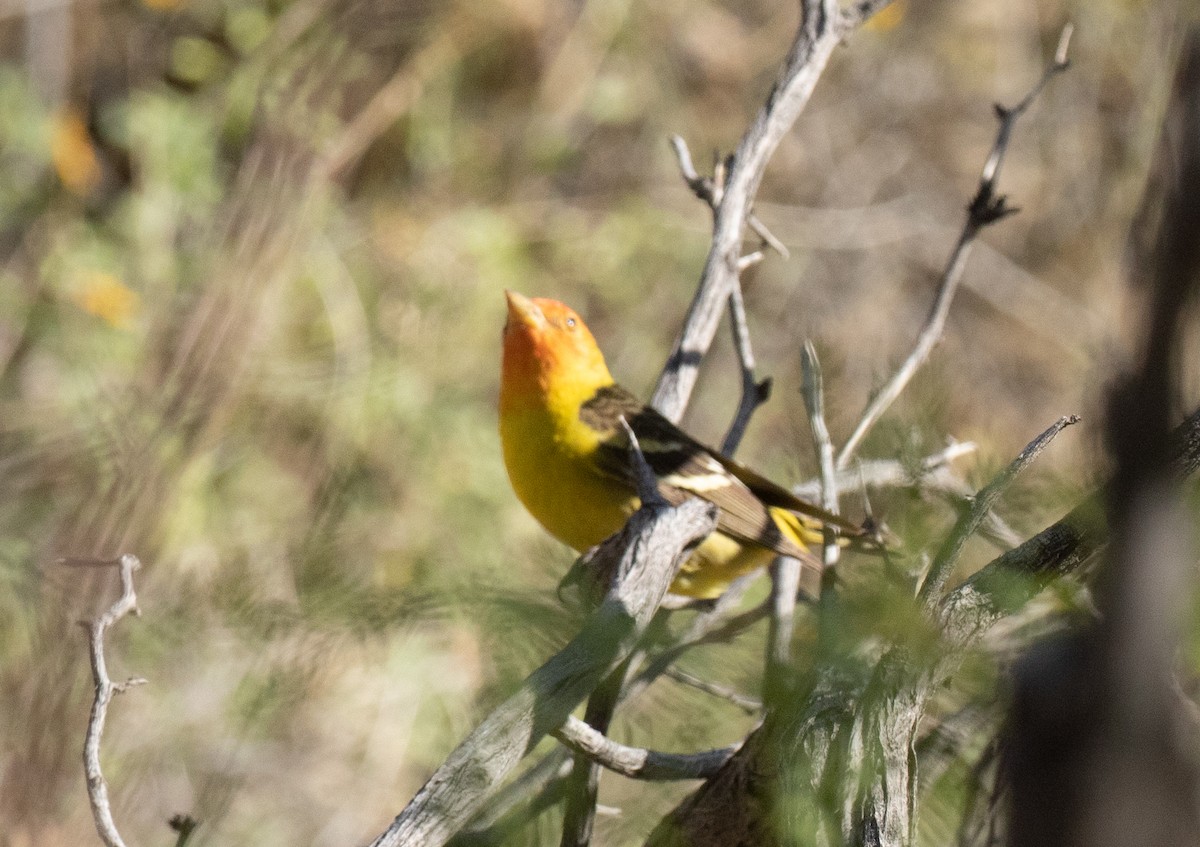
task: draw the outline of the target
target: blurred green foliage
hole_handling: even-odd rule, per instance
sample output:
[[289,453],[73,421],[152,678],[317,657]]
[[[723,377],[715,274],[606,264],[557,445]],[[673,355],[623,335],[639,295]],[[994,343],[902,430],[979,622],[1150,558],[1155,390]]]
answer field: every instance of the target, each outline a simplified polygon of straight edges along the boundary
[[[183,811],[202,820],[192,843],[360,844],[391,818],[477,716],[569,637],[577,614],[558,605],[553,588],[570,559],[515,504],[500,461],[494,416],[503,288],[562,298],[585,313],[622,382],[648,393],[681,318],[707,249],[708,213],[682,186],[664,139],[678,131],[701,162],[732,147],[763,97],[795,23],[793,3],[504,0],[489,4],[367,0],[135,0],[48,7],[58,40],[16,14],[0,24],[0,483],[0,846],[78,844],[92,839],[77,754],[89,695],[83,644],[74,622],[108,604],[115,584],[106,572],[56,565],[61,556],[140,555],[142,619],[123,624],[110,641],[115,672],[152,680],[116,704],[103,754],[120,824],[135,843],[166,840],[165,819]],[[844,438],[867,397],[909,347],[993,130],[988,104],[1023,93],[1068,14],[1076,20],[1075,69],[1053,85],[1016,136],[1003,186],[1025,210],[979,247],[941,352],[865,447],[866,456],[920,458],[952,436],[979,441],[983,459],[963,471],[976,488],[1059,413],[1094,409],[1108,362],[1092,358],[1121,332],[1119,247],[1156,126],[1154,97],[1166,75],[1175,13],[1171,4],[1064,2],[1015,10],[976,0],[904,5],[842,50],[768,173],[757,212],[793,249],[790,262],[771,256],[746,291],[761,370],[776,377],[776,399],[756,417],[743,456],[785,482],[812,472],[799,387],[798,346],[809,335],[822,344],[834,438]],[[939,496],[879,492],[874,504],[905,543],[905,556],[847,569],[846,686],[859,687],[872,642],[939,648],[903,596],[927,549],[954,518]],[[617,737],[677,751],[740,739],[752,720],[731,705],[665,680],[618,720]],[[1088,479],[1093,439],[1068,434],[1010,497],[1006,518],[1026,532],[1054,518]],[[604,844],[635,843],[688,787],[607,782],[603,800],[625,811],[600,823]],[[702,438],[719,441],[739,388],[727,341],[720,339],[686,422]],[[685,658],[687,670],[752,693],[761,683],[761,631]],[[928,843],[944,843],[971,767],[958,757],[931,789]],[[994,663],[980,658],[947,694],[947,712],[994,690]],[[48,85],[54,60],[70,69],[60,86]],[[995,554],[976,540],[967,568]],[[521,838],[557,840],[544,821]]]

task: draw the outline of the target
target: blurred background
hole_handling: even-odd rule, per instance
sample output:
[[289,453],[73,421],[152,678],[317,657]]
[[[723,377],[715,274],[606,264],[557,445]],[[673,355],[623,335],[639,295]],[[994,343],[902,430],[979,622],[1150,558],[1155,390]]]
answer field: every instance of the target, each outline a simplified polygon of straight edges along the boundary
[[[584,313],[622,383],[647,396],[683,317],[707,250],[709,212],[684,187],[666,139],[683,135],[702,169],[732,148],[762,101],[796,24],[797,4],[780,0],[450,0],[5,0],[0,6],[0,806],[3,847],[78,845],[94,838],[79,754],[91,692],[84,637],[77,624],[113,600],[112,574],[55,564],[60,557],[139,555],[142,619],[125,621],[109,640],[113,676],[151,680],[114,703],[103,753],[118,823],[132,843],[168,843],[167,817],[185,812],[203,821],[193,843],[352,845],[378,834],[475,720],[570,635],[578,619],[553,590],[573,556],[542,533],[511,495],[499,453],[494,411],[505,288],[564,300]],[[862,450],[863,457],[920,457],[956,438],[980,445],[956,470],[976,487],[1061,414],[1083,414],[1005,501],[1004,516],[1024,534],[1052,522],[1098,473],[1098,406],[1128,335],[1122,259],[1169,82],[1182,4],[1111,0],[1080,2],[897,1],[836,54],[810,105],[768,169],[756,211],[793,254],[769,257],[745,281],[759,373],[774,377],[774,398],[754,419],[740,457],[784,483],[803,482],[814,468],[800,392],[799,348],[812,337],[824,359],[829,420],[836,443],[913,343],[995,133],[992,102],[1015,103],[1043,71],[1066,19],[1076,24],[1070,72],[1055,79],[1018,128],[1000,185],[1022,212],[987,231],[974,252],[942,346]],[[617,723],[620,739],[683,751],[741,738],[753,719],[727,704],[665,680]],[[602,844],[633,843],[689,786],[628,786],[609,778],[602,801],[623,811],[599,821]],[[696,436],[719,442],[738,399],[738,371],[722,333],[685,423]],[[761,633],[695,657],[689,669],[755,693],[761,669]],[[954,516],[936,497],[883,500],[884,518],[900,533],[937,534]],[[545,821],[514,839],[557,841]],[[981,544],[968,565],[995,555]]]

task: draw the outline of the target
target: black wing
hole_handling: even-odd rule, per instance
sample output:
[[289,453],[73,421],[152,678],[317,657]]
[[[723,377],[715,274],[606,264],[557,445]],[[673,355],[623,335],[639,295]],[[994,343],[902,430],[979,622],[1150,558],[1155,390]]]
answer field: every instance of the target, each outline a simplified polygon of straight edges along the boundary
[[623,415],[638,439],[643,455],[658,479],[660,491],[668,502],[678,503],[690,496],[697,496],[716,504],[720,510],[718,526],[726,534],[795,557],[806,558],[809,554],[781,533],[768,507],[775,506],[830,522],[855,534],[862,533],[857,527],[824,511],[696,441],[660,414],[645,406],[626,390],[614,385],[601,390],[580,409],[581,420],[607,437],[598,457],[601,471],[634,487],[637,483],[630,464],[628,439],[618,421]]

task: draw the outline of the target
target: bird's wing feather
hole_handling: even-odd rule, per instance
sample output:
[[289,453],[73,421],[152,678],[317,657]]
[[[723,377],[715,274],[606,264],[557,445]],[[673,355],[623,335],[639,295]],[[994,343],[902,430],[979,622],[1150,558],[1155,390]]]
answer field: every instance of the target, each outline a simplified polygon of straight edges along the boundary
[[[730,536],[759,544],[782,554],[806,558],[808,553],[781,533],[767,506],[777,504],[790,511],[794,505],[810,506],[779,487],[723,457],[693,439],[657,412],[644,406],[631,394],[618,386],[611,386],[600,391],[582,407],[581,416],[585,423],[604,434],[605,438],[596,456],[600,471],[635,487],[636,481],[630,462],[628,440],[618,420],[623,415],[638,439],[643,455],[658,479],[660,492],[669,503],[678,503],[691,494],[719,506],[718,528]],[[760,496],[753,483],[762,483],[770,499]]]

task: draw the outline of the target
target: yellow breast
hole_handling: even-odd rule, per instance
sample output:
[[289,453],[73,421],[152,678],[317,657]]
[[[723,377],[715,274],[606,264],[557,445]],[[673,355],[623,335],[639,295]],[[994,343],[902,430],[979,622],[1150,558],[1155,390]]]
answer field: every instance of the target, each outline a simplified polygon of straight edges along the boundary
[[579,551],[588,549],[621,528],[639,504],[639,499],[624,485],[595,471],[594,455],[599,445],[599,436],[585,427],[563,425],[544,409],[526,408],[501,416],[500,429],[505,463],[515,493],[531,514],[555,537]]

